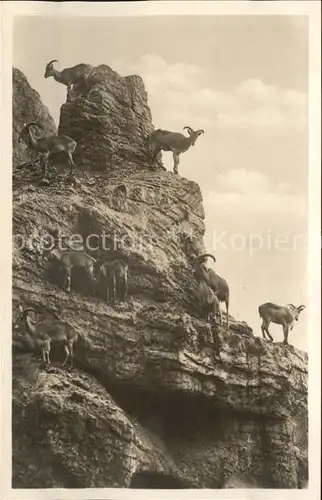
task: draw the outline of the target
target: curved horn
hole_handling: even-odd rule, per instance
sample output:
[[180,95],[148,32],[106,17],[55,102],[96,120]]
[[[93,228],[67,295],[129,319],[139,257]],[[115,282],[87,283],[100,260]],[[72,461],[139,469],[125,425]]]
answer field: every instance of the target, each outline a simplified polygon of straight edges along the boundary
[[51,65],[55,62],[58,62],[58,60],[52,60],[48,63],[47,63],[46,67],[50,66]]
[[24,314],[30,311],[35,313],[36,314],[38,313],[34,310],[36,309],[30,308],[25,308],[27,309],[23,309],[23,314]]
[[36,127],[42,128],[42,127],[39,123],[35,121],[33,121],[26,123],[24,126],[24,128],[28,128],[31,125],[38,126]]
[[208,257],[212,258],[214,261],[215,262],[216,262],[216,258],[211,254],[206,254],[208,253],[204,254],[203,254],[197,257],[198,262],[202,262],[201,261],[206,259]]
[[203,134],[204,134],[204,130],[202,129],[198,129],[196,132],[196,133]]
[[193,131],[193,129],[191,127],[187,126],[183,127],[183,131],[184,130],[186,129],[190,135]]
[[307,307],[305,305],[301,305],[297,308],[301,311]]

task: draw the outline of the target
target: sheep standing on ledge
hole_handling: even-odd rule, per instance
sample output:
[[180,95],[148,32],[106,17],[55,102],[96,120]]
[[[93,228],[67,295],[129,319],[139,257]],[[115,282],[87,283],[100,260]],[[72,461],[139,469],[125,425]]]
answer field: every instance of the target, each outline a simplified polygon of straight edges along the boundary
[[128,287],[128,264],[125,260],[121,259],[117,259],[115,260],[106,262],[100,266],[97,278],[96,279],[99,289],[104,288],[106,300],[110,299],[113,305],[116,303],[116,299],[119,298],[120,301],[124,301],[127,299]]
[[261,327],[263,338],[265,339],[267,333],[269,340],[273,341],[273,338],[270,333],[268,329],[271,322],[281,325],[283,328],[284,340],[284,344],[288,344],[288,335],[290,331],[294,328],[294,323],[299,320],[299,313],[305,308],[304,304],[297,307],[292,304],[288,304],[285,306],[280,306],[273,303],[266,303],[261,305],[260,305],[258,309],[261,320],[262,318],[262,323]]
[[[226,280],[220,276],[212,269],[206,268],[206,261],[208,257],[212,258],[216,262],[215,257],[211,254],[204,254],[195,258],[193,265],[193,273],[198,282],[198,283],[205,282],[211,289],[214,293],[219,303],[224,302],[226,306],[226,325],[228,329],[229,323],[229,300],[230,292],[228,284]],[[218,310],[220,317],[220,324],[222,324],[222,315],[221,310],[219,305]]]
[[30,122],[24,124],[19,136],[18,141],[22,139],[26,132],[28,135],[30,147],[35,150],[38,154],[42,156],[42,174],[45,179],[46,175],[46,170],[49,158],[51,155],[63,152],[67,154],[68,161],[70,168],[70,176],[72,176],[76,166],[73,158],[73,154],[76,148],[77,144],[75,140],[66,135],[61,135],[45,137],[36,137],[32,131],[31,126],[42,128],[38,122]]
[[43,361],[48,364],[50,364],[50,359],[51,343],[59,344],[63,346],[65,354],[65,358],[62,365],[65,366],[68,360],[72,369],[73,365],[73,350],[74,344],[78,339],[78,332],[71,324],[66,321],[58,320],[43,320],[39,322],[33,322],[29,316],[30,311],[35,313],[35,310],[31,308],[23,309],[20,305],[19,309],[21,313],[21,320],[25,328],[25,339],[30,348],[34,349],[41,348]]
[[71,281],[72,271],[74,267],[81,268],[86,272],[90,280],[92,288],[94,288],[96,281],[94,275],[94,269],[95,259],[89,255],[84,252],[73,250],[68,250],[62,251],[57,248],[54,248],[44,254],[43,261],[56,262],[60,267],[63,272],[64,278],[63,287],[68,294],[71,289]]
[[187,129],[189,136],[187,137],[181,133],[177,133],[164,130],[160,129],[155,130],[149,137],[148,140],[149,144],[154,146],[155,150],[154,149],[153,161],[155,161],[157,156],[160,151],[172,151],[173,153],[174,165],[173,170],[176,175],[178,172],[179,158],[180,154],[188,150],[190,146],[194,146],[197,139],[200,135],[204,133],[204,130],[201,129],[194,131],[191,127],[185,126],[184,129]]

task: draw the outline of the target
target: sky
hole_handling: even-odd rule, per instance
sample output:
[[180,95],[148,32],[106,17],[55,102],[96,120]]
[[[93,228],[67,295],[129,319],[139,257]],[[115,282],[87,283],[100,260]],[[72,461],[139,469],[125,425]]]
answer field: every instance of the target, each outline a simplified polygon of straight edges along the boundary
[[[261,335],[258,307],[263,302],[307,304],[306,259],[308,164],[308,42],[307,18],[296,16],[153,16],[138,18],[89,18],[61,19],[29,17],[16,19],[14,28],[14,66],[23,71],[32,87],[36,89],[58,124],[61,104],[65,101],[66,89],[51,78],[44,79],[45,64],[57,58],[59,70],[83,62],[95,65],[106,64],[122,75],[138,74],[144,79],[154,127],[181,132],[185,125],[206,130],[194,146],[180,157],[179,174],[200,184],[206,215],[206,232],[204,240],[208,252],[215,253],[217,264],[208,263],[227,280],[231,290],[231,314],[237,319],[245,321],[253,328],[255,335]],[[290,344],[307,351],[307,312],[303,311],[289,338]],[[277,342],[283,339],[281,326],[271,325],[271,332]],[[172,171],[172,153],[163,153],[164,165]]]

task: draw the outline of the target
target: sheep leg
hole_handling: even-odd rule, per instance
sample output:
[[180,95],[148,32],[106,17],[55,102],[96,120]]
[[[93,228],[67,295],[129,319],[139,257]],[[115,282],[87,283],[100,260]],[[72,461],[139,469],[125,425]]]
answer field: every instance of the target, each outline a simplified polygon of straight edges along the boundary
[[71,288],[71,270],[69,268],[65,268],[65,275],[64,284],[64,288],[66,292],[70,292]]
[[227,300],[225,301],[226,309],[226,325],[228,329],[229,326],[229,301]]
[[45,346],[43,344],[42,351],[42,358],[44,363],[47,363],[47,358]]
[[43,352],[43,358],[44,362],[50,365],[50,351],[51,349],[50,344],[50,340],[45,340],[43,343],[42,354]]
[[173,172],[176,174],[178,174],[179,156],[179,154],[175,152],[173,154],[174,163]]
[[208,337],[211,343],[212,342],[213,342],[212,332],[211,330],[211,326],[210,322],[207,322],[207,325]]
[[64,344],[64,350],[66,355],[64,361],[63,360],[62,366],[65,366],[70,356],[70,352],[67,344]]
[[128,281],[127,276],[124,277],[123,286],[123,300],[125,301],[127,300],[128,288]]
[[69,168],[70,166],[69,176],[73,176],[74,170],[76,169],[76,165],[73,159],[72,153],[71,152],[67,152],[68,158]]
[[50,365],[51,364],[50,359],[50,351],[46,351],[47,363]]
[[284,325],[286,326],[283,326],[283,330],[284,338],[283,342],[284,344],[288,344],[288,339],[289,329],[288,325]]
[[115,274],[112,278],[111,289],[112,287],[112,304],[114,305],[116,301],[116,283]]
[[152,161],[153,163],[156,162],[158,155],[161,151],[162,150],[158,147],[155,147],[153,151],[152,157]]
[[261,329],[263,338],[266,339],[266,335],[264,323],[264,319],[262,322]]
[[41,167],[42,175],[43,179],[46,178],[47,172],[47,168],[49,153],[43,153],[41,157]]
[[71,341],[68,343],[70,356],[69,355],[70,363],[70,367],[73,368],[73,358],[74,354],[73,349],[73,345],[74,341]]
[[220,304],[219,302],[218,310],[219,316],[219,320],[221,326],[222,324],[222,313]]
[[91,285],[91,292],[94,293],[95,293],[96,289],[96,280],[94,274],[94,267],[92,266],[90,266],[87,270]]
[[215,314],[215,302],[213,302],[208,305],[208,321],[211,325],[211,322]]
[[270,322],[267,322],[263,321],[263,327],[266,333],[268,338],[269,338],[269,340],[273,341],[273,338],[269,331],[269,326]]
[[268,335],[270,340],[273,341],[273,338],[268,329],[268,324],[266,330],[266,331]]

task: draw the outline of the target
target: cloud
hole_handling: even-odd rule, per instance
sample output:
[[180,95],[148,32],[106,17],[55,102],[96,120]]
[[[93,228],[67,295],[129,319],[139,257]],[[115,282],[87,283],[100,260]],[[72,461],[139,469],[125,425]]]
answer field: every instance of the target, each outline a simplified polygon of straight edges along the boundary
[[250,234],[251,231],[266,235],[268,231],[290,235],[300,233],[306,233],[307,219],[307,201],[292,191],[292,186],[287,181],[275,184],[263,173],[255,171],[248,171],[242,168],[229,170],[228,172],[217,174],[215,178],[214,188],[206,196],[204,202],[210,225],[214,214],[221,214],[220,218],[216,218],[216,228],[234,233]]
[[206,70],[200,67],[183,63],[168,64],[161,56],[146,54],[136,63],[128,63],[124,61],[114,61],[114,68],[123,74],[137,73],[143,77],[148,92],[151,107],[156,110],[159,126],[164,127],[169,123],[169,112],[174,126],[182,126],[182,122],[195,123],[198,128],[207,126],[227,130],[250,129],[254,132],[265,130],[275,133],[282,129],[303,129],[307,123],[308,102],[306,94],[290,89],[281,89],[254,78],[240,82],[236,87],[226,91],[210,87],[211,80]]
[[269,182],[268,178],[259,172],[253,171],[248,171],[245,169],[232,169],[225,173],[221,173],[216,176],[216,186],[218,191],[229,192],[237,192],[242,193],[246,195],[256,193],[264,193],[268,191],[269,187]]

